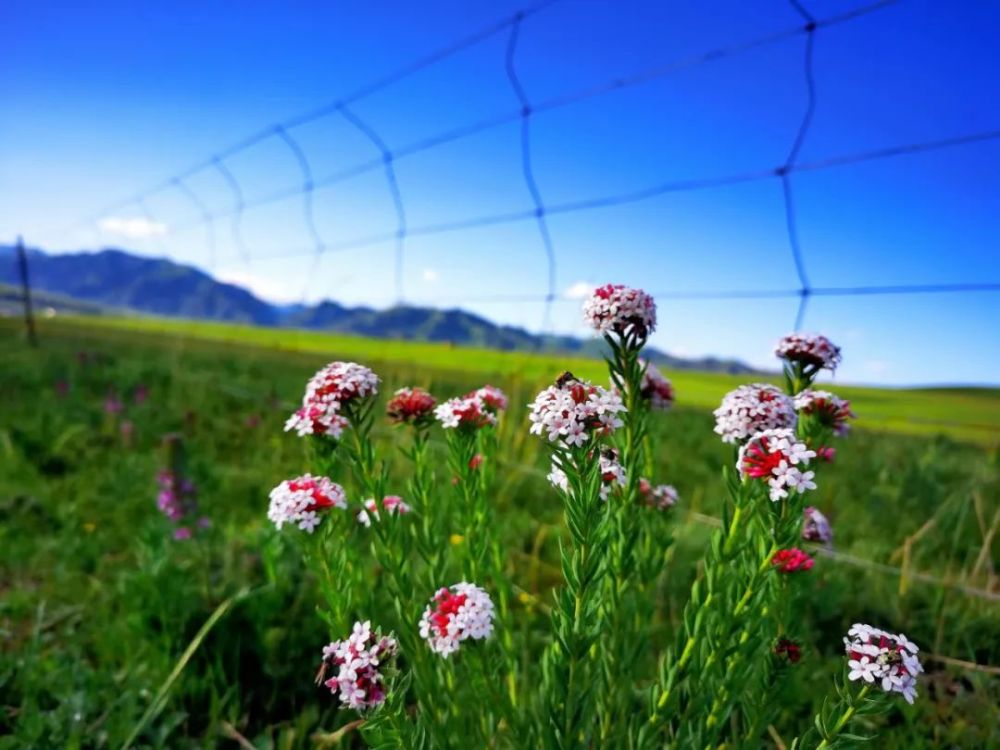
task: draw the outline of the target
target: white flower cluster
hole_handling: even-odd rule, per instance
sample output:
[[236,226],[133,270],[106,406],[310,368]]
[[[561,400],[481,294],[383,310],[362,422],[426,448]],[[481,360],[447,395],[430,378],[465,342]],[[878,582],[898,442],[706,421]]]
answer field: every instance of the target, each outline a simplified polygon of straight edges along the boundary
[[795,426],[797,418],[793,402],[781,389],[769,384],[754,383],[740,386],[725,395],[720,406],[713,413],[716,419],[715,432],[722,436],[723,442],[732,443],[744,440],[761,431],[770,429],[791,428]]
[[334,694],[339,694],[342,705],[360,711],[382,705],[386,696],[382,671],[386,663],[397,653],[397,643],[394,638],[371,633],[370,621],[355,622],[352,634],[345,640],[332,642],[323,648],[323,664],[321,676],[335,667],[338,673],[323,683]]
[[666,510],[674,506],[679,501],[679,493],[672,485],[662,484],[653,486],[646,478],[641,478],[638,485],[639,497],[642,502],[651,507],[661,510]]
[[737,468],[741,476],[768,482],[770,499],[775,502],[787,498],[792,491],[801,494],[817,488],[813,480],[815,472],[802,470],[816,454],[797,438],[792,429],[773,429],[760,432],[739,448]]
[[347,505],[343,488],[326,477],[307,474],[300,477],[282,482],[271,491],[268,513],[268,517],[280,531],[284,524],[293,524],[310,534],[321,521],[320,512],[333,507],[345,509]]
[[[371,516],[376,522],[380,520],[379,507],[374,498],[370,498],[364,501],[364,508],[360,510],[357,516],[357,521],[368,529],[371,525]],[[382,503],[382,507],[388,515],[404,515],[411,512],[413,509],[398,496],[390,495],[384,497]]]
[[506,394],[500,389],[491,385],[484,385],[484,386],[466,395],[466,398],[477,398],[486,410],[492,412],[505,411],[508,407],[508,400]]
[[618,393],[576,379],[569,373],[565,373],[556,383],[539,393],[531,406],[530,418],[532,434],[545,435],[550,442],[558,441],[568,446],[582,445],[588,442],[593,434],[604,435],[611,433],[624,424],[617,414],[626,410]]
[[[626,483],[626,475],[624,469],[619,460],[618,452],[613,449],[605,449],[601,451],[599,459],[602,482],[600,492],[601,499],[606,501],[612,490],[618,487],[624,487]],[[551,483],[564,492],[568,492],[569,488],[568,477],[561,467],[553,460],[548,478]]]
[[833,531],[830,523],[823,513],[814,507],[808,505],[803,512],[803,519],[802,536],[803,540],[819,543],[826,545],[832,545],[833,539]]
[[775,350],[776,356],[791,362],[797,362],[817,368],[824,368],[834,372],[841,361],[840,347],[835,346],[827,337],[816,334],[805,334],[793,333],[782,338],[777,344]]
[[339,413],[344,405],[354,400],[368,397],[377,394],[379,378],[372,370],[359,364],[348,362],[333,362],[318,371],[308,382],[301,408],[291,415],[284,426],[286,431],[294,430],[299,436],[322,435],[338,438],[350,422]]
[[842,399],[829,391],[805,389],[794,397],[794,408],[803,415],[815,416],[822,425],[829,428],[838,436],[844,436],[849,432],[850,428],[848,421],[855,416],[851,409],[849,401]]
[[583,305],[584,322],[601,334],[612,332],[626,334],[630,329],[643,338],[656,329],[656,307],[654,299],[642,290],[630,288],[620,284],[607,284],[596,289]]
[[441,589],[435,594],[420,620],[419,629],[421,637],[425,639],[433,651],[445,657],[458,650],[462,641],[468,639],[481,640],[490,637],[493,631],[494,605],[486,591],[471,583],[462,582]]
[[892,634],[865,624],[855,623],[844,639],[845,651],[849,659],[849,680],[862,680],[872,685],[877,681],[885,692],[899,692],[911,705],[916,697],[916,676],[924,671],[917,654],[920,649],[902,634]]

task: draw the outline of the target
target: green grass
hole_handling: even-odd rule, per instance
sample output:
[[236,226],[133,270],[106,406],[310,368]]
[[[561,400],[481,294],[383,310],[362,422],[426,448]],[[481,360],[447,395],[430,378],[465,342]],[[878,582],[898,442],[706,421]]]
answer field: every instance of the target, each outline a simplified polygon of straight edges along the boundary
[[[138,319],[58,319],[41,322],[42,349],[24,347],[14,320],[0,321],[0,720],[0,748],[118,748],[136,731],[136,748],[235,747],[230,727],[260,748],[314,748],[313,734],[333,731],[352,719],[311,683],[319,647],[330,638],[315,613],[317,590],[293,534],[277,534],[266,520],[267,493],[276,482],[307,467],[303,443],[280,429],[310,373],[327,360],[349,357],[373,366],[384,379],[383,393],[406,384],[424,385],[443,398],[489,381],[508,391],[513,406],[502,424],[496,507],[518,585],[527,592],[516,614],[527,629],[548,630],[542,605],[558,579],[559,500],[545,481],[545,458],[537,440],[526,435],[526,405],[539,384],[566,368],[603,380],[600,362],[210,324]],[[835,389],[855,401],[860,428],[838,445],[838,462],[824,470],[814,502],[834,520],[839,559],[820,559],[810,579],[807,652],[784,696],[787,708],[774,729],[787,741],[803,724],[840,666],[839,639],[856,619],[903,631],[923,647],[928,672],[916,706],[895,705],[875,747],[1000,747],[1000,599],[995,571],[1000,523],[1000,469],[996,441],[997,391]],[[654,479],[677,485],[682,502],[672,518],[678,540],[657,601],[663,643],[683,606],[709,531],[723,499],[720,468],[732,455],[714,436],[709,410],[740,377],[670,372],[678,391],[678,408],[653,420]],[[187,543],[175,543],[154,504],[161,437],[170,431],[183,434],[211,531]],[[126,399],[121,418],[106,416],[101,407],[110,388]],[[385,427],[378,434],[382,455],[392,455],[401,434]],[[150,388],[150,400],[138,406],[127,397],[139,383]],[[120,419],[135,425],[131,443],[122,439]],[[390,481],[403,483],[403,463],[394,461]],[[56,394],[58,380],[69,384],[69,394]]]

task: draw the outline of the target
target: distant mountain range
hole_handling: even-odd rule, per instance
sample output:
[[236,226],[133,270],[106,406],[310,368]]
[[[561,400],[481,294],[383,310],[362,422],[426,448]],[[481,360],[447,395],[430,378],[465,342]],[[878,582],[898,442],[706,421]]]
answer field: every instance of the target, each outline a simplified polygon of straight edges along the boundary
[[[27,250],[32,288],[48,294],[41,294],[37,304],[69,312],[135,312],[171,317],[216,320],[266,326],[332,331],[382,338],[432,341],[499,349],[574,353],[586,356],[598,356],[604,352],[604,341],[563,336],[536,335],[520,328],[501,325],[460,309],[441,309],[400,305],[383,310],[362,307],[347,307],[329,300],[313,305],[281,306],[264,301],[240,286],[219,281],[200,270],[165,259],[143,257],[118,249],[52,254],[35,249]],[[716,358],[685,359],[652,349],[647,349],[648,358],[667,367],[741,374],[756,371],[740,361]],[[0,245],[0,284],[15,286],[20,283],[14,248]],[[0,311],[11,312],[17,305],[17,291],[0,287]]]

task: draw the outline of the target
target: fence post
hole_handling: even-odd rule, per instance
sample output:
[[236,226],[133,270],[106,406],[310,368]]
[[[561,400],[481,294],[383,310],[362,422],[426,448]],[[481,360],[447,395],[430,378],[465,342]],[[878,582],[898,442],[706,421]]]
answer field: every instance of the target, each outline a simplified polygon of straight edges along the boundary
[[29,342],[32,347],[38,347],[38,341],[35,328],[32,304],[30,283],[28,270],[27,257],[22,237],[18,235],[17,242],[17,250],[21,280],[25,322],[27,337]]

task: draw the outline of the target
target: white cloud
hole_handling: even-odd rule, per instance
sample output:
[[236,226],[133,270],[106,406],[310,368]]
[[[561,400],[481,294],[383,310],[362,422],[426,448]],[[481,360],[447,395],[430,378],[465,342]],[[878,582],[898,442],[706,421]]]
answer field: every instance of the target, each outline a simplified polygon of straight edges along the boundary
[[424,282],[431,283],[436,283],[439,279],[439,274],[435,269],[427,268],[422,271],[422,278]]
[[888,362],[880,360],[871,360],[864,363],[864,366],[867,371],[875,375],[884,375],[891,368]]
[[244,269],[236,268],[218,270],[214,275],[217,280],[243,287],[265,301],[283,304],[302,301],[302,289],[292,289],[290,285],[277,278],[261,277]]
[[585,281],[578,281],[567,288],[563,293],[563,297],[570,299],[583,299],[589,296],[597,286]]
[[166,236],[167,232],[167,225],[159,222],[152,221],[143,217],[118,217],[112,216],[103,218],[97,224],[102,233],[133,239],[141,239]]

